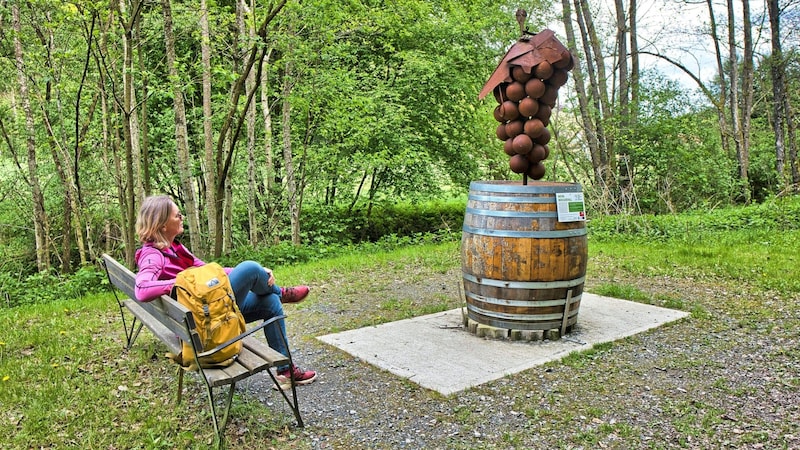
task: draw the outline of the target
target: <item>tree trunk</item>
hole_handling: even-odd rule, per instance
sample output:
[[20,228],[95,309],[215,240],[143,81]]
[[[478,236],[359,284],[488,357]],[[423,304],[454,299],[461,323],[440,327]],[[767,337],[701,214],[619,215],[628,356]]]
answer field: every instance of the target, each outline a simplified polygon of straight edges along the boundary
[[[571,5],[569,0],[562,0],[562,20],[566,32],[568,47],[570,51],[575,59],[575,66],[572,72],[573,79],[579,106],[582,128],[589,148],[593,171],[595,185],[600,186],[604,185],[600,169],[601,165],[600,152],[599,145],[596,132],[592,123],[592,116],[590,112],[589,101],[586,91],[584,76],[581,66],[578,59],[577,45],[577,41],[573,25],[571,10]],[[580,16],[580,11],[576,11]]]
[[207,252],[204,243],[203,234],[199,226],[199,212],[197,206],[188,146],[188,142],[185,107],[176,63],[175,44],[172,19],[171,0],[162,0],[167,65],[172,85],[175,120],[175,133],[178,162],[178,168],[185,204],[185,215],[188,220],[189,229],[195,234],[190,235],[190,247],[201,256]]
[[107,173],[112,174],[116,196],[112,197],[110,193],[105,195],[104,210],[106,225],[105,245],[104,249],[106,253],[111,253],[113,249],[112,244],[117,240],[117,236],[112,235],[111,217],[113,217],[114,203],[110,200],[114,199],[122,216],[121,233],[121,245],[124,250],[125,262],[128,267],[134,267],[134,252],[138,245],[135,235],[135,218],[130,215],[133,211],[132,198],[129,194],[129,187],[132,181],[131,166],[128,161],[130,154],[123,155],[127,165],[123,167],[122,159],[120,155],[120,126],[115,125],[116,121],[125,116],[119,110],[120,102],[113,100],[113,83],[111,83],[112,89],[108,89],[108,79],[113,79],[115,75],[108,72],[109,67],[105,63],[108,52],[108,34],[120,12],[114,6],[118,4],[112,1],[107,20],[101,24],[97,49],[93,56],[97,67],[102,129],[101,133],[102,145],[102,154]]
[[772,51],[770,69],[773,99],[772,105],[773,115],[773,130],[775,138],[776,171],[782,182],[784,181],[785,159],[786,154],[784,136],[785,138],[784,99],[786,95],[785,76],[785,67],[783,56],[780,33],[780,14],[778,0],[767,0],[771,35],[771,47]]
[[796,126],[793,118],[793,114],[791,106],[788,96],[785,96],[784,101],[784,116],[786,117],[787,125],[789,149],[789,157],[791,169],[792,184],[794,187],[794,193],[800,193],[800,168],[798,168],[797,134]]
[[[75,204],[75,185],[72,178],[74,172],[71,168],[70,158],[54,129],[54,125],[51,115],[51,110],[55,111],[56,120],[64,115],[59,101],[53,101],[62,97],[57,90],[54,94],[54,81],[57,81],[60,71],[51,57],[55,52],[52,28],[44,29],[40,26],[42,22],[33,17],[30,22],[43,48],[45,69],[48,74],[44,81],[44,102],[40,104],[43,124],[48,136],[48,144],[57,177],[63,189],[63,221],[60,235],[62,236],[60,262],[60,273],[71,273],[73,222],[77,208]],[[50,11],[44,10],[44,22],[52,22]],[[78,228],[78,238],[82,233]],[[76,117],[76,125],[80,118]]]
[[717,65],[717,71],[720,81],[719,98],[717,110],[719,127],[722,146],[730,157],[730,132],[725,109],[727,101],[728,85],[727,77],[724,68],[722,51],[720,45],[720,39],[717,30],[716,18],[712,0],[706,0],[709,16],[710,32],[715,51],[715,57]]
[[91,68],[95,29],[98,21],[98,13],[93,10],[91,26],[85,37],[87,44],[86,55],[84,61],[83,72],[75,102],[75,139],[73,149],[73,177],[75,193],[73,212],[74,216],[74,227],[81,266],[89,263],[90,256],[93,261],[95,257],[92,251],[91,240],[95,234],[91,229],[90,220],[87,216],[82,188],[80,167],[82,160],[82,150],[85,146],[87,134],[94,119],[100,97],[99,91],[94,93],[91,105],[81,126],[81,100],[83,88],[86,84],[86,80]]
[[30,103],[22,43],[20,39],[21,31],[20,13],[18,3],[12,1],[12,25],[14,32],[13,42],[20,101],[25,118],[28,176],[28,182],[30,186],[34,211],[33,218],[37,260],[37,268],[39,272],[47,272],[50,268],[50,256],[48,244],[48,221],[44,204],[44,200],[37,171],[35,128],[32,110]]
[[749,187],[746,186],[747,177],[746,166],[746,160],[743,159],[742,136],[741,131],[740,104],[738,86],[739,76],[735,29],[735,15],[733,0],[727,0],[728,27],[729,63],[729,72],[728,76],[729,82],[729,106],[731,117],[732,133],[739,170],[739,178],[744,184],[742,193],[745,201],[750,196],[744,192],[749,193]]
[[285,180],[288,204],[290,215],[292,242],[296,245],[300,244],[299,212],[292,151],[291,130],[291,106],[290,97],[292,90],[293,76],[292,61],[287,59],[284,76],[282,96],[282,116],[281,121],[283,148],[283,157],[286,176]]
[[215,165],[213,126],[212,93],[211,58],[210,31],[208,17],[209,12],[206,0],[201,0],[200,26],[201,30],[202,87],[203,117],[205,176],[206,187],[205,196],[207,208],[207,224],[208,236],[216,236],[216,216],[217,212],[216,206],[216,175],[217,171]]
[[[151,195],[152,189],[152,184],[150,171],[149,138],[149,130],[147,102],[145,100],[138,108],[140,116],[139,122],[140,126],[140,134],[141,174],[143,191],[143,195],[147,196]],[[142,45],[137,45],[137,52],[139,68],[139,72],[141,75],[141,86],[142,97],[146,99],[148,96],[148,84],[147,71],[145,65],[144,49]],[[136,20],[134,28],[136,42],[141,42],[141,20]]]
[[741,127],[741,155],[739,159],[740,165],[740,177],[744,185],[744,193],[745,202],[749,203],[751,198],[749,176],[749,156],[751,117],[753,107],[754,63],[754,46],[752,34],[752,27],[749,0],[742,0],[743,12],[744,49],[743,50],[742,72]]
[[[592,156],[595,176],[598,181],[598,190],[604,193],[603,198],[610,198],[609,193],[614,191],[615,162],[605,130],[604,117],[609,117],[604,62],[594,28],[588,3],[584,0],[575,0],[575,12],[580,31],[584,54],[586,55],[585,64],[586,72],[590,89],[590,94],[587,98],[586,108],[589,112],[591,120],[584,122],[584,128],[588,126],[591,130],[587,135],[590,141],[590,150],[592,145],[592,141],[596,142],[597,149]],[[576,85],[583,84],[577,82],[583,77],[576,75]]]
[[629,154],[626,142],[629,129],[630,116],[629,105],[628,58],[627,42],[628,38],[627,21],[625,15],[626,11],[622,0],[615,0],[617,35],[616,43],[617,49],[619,88],[619,132],[622,137],[622,143],[617,149],[617,154],[619,158],[618,175],[618,182],[621,192],[622,208],[627,208],[627,192],[630,185],[630,176],[629,171],[630,167]]
[[[127,19],[123,15],[127,4],[125,0],[120,0],[118,4],[119,10],[118,18],[123,28],[123,65],[122,69],[123,85],[122,116],[123,122],[122,126],[124,147],[126,177],[127,181],[123,183],[125,190],[125,198],[124,203],[126,207],[124,217],[127,234],[132,240],[135,234],[136,206],[144,195],[141,178],[141,157],[139,143],[139,129],[137,116],[134,112],[136,102],[133,75],[133,51],[134,45],[132,32],[135,23],[139,20],[141,11],[141,2],[137,0],[131,1],[131,10]],[[132,263],[134,258],[135,244],[131,241],[125,248],[126,262]]]
[[[262,172],[263,184],[262,189],[264,194],[262,198],[264,213],[267,218],[266,222],[265,236],[273,236],[272,241],[278,244],[279,238],[278,233],[272,233],[275,226],[273,219],[275,215],[274,188],[275,172],[272,141],[273,134],[271,105],[269,95],[269,82],[268,71],[262,71],[261,81],[261,104],[264,134],[264,152],[265,162],[262,166]],[[271,55],[271,50],[266,59],[267,64],[269,62]]]
[[[255,133],[256,119],[256,108],[254,102],[250,102],[245,112],[247,137],[246,146],[247,152],[247,181],[248,185],[247,194],[249,239],[251,245],[255,247],[258,243],[259,239],[259,228],[258,224],[256,203],[258,194],[256,175]],[[239,22],[239,31],[242,36],[248,35],[251,41],[255,41],[256,37],[255,23],[252,20],[248,22],[250,26],[245,26],[243,18],[244,1],[242,0],[237,7],[237,22]],[[258,87],[256,83],[255,74],[251,69],[248,74],[245,84],[245,89],[249,92],[254,90]],[[254,5],[250,4],[250,10],[254,12]]]
[[631,46],[630,45],[631,67],[631,73],[629,82],[630,90],[630,122],[631,126],[635,126],[638,121],[639,105],[639,82],[640,72],[639,55],[638,38],[637,15],[637,0],[630,0],[629,13],[629,31]]

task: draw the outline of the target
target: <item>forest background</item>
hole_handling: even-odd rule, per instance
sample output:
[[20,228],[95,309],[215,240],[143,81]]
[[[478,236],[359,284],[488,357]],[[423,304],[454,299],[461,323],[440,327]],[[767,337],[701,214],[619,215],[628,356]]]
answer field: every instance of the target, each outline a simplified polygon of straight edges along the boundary
[[[554,136],[545,179],[582,183],[590,215],[666,214],[759,202],[778,196],[796,195],[800,179],[797,154],[798,54],[800,19],[797,0],[690,4],[669,1],[561,2],[410,0],[382,1],[159,1],[83,2],[0,0],[0,149],[0,288],[5,306],[45,300],[57,294],[43,287],[68,280],[76,293],[96,287],[103,278],[95,263],[101,252],[115,254],[133,266],[135,212],[144,196],[163,192],[174,197],[187,219],[186,244],[206,260],[246,254],[273,265],[336,251],[337,246],[423,234],[451,238],[459,233],[469,181],[484,179],[517,179],[495,134],[494,98],[479,100],[477,94],[509,46],[521,35],[514,11],[527,9],[527,27],[532,33],[551,26],[577,59],[568,84],[561,89],[549,128]],[[638,31],[655,16],[663,18],[661,31]],[[691,81],[689,86],[668,75],[665,67]]]

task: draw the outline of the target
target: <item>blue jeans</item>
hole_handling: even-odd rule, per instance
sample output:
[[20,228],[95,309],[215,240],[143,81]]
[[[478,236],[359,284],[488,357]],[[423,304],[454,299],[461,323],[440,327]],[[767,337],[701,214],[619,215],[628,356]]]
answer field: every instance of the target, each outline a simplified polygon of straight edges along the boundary
[[[268,286],[269,276],[264,268],[258,263],[254,261],[243,261],[230,272],[229,277],[238,306],[247,324],[257,320],[266,320],[284,313],[280,299],[281,289],[275,284]],[[263,329],[269,346],[285,356],[289,357],[289,352],[282,337],[287,335],[284,321],[282,319]],[[278,370],[286,368],[282,367]]]

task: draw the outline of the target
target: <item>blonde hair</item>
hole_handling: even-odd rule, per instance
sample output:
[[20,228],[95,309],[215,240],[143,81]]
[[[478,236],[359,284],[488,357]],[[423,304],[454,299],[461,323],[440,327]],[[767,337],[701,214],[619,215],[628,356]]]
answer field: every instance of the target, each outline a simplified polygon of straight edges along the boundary
[[153,246],[159,249],[163,249],[167,247],[171,244],[162,233],[162,230],[172,215],[172,207],[174,203],[171,197],[164,195],[146,197],[139,210],[136,222],[136,232],[141,243],[152,243]]

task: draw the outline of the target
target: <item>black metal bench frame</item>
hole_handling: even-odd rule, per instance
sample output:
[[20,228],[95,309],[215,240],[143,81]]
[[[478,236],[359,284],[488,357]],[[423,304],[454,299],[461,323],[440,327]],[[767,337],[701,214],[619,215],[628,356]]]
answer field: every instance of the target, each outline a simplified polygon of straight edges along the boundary
[[[206,388],[213,423],[219,444],[222,445],[236,382],[265,370],[293,412],[299,427],[304,426],[299,409],[294,374],[291,370],[291,400],[282,387],[270,368],[292,365],[291,353],[286,357],[252,335],[256,332],[281,320],[285,319],[285,315],[274,317],[213,349],[203,349],[191,311],[172,298],[165,295],[150,302],[139,302],[135,300],[135,275],[126,267],[107,254],[103,254],[102,259],[109,281],[120,311],[126,340],[125,349],[130,350],[144,325],[148,327],[159,340],[167,346],[169,351],[177,355],[182,351],[182,341],[191,342],[195,353],[195,363]],[[198,362],[198,358],[211,355],[238,341],[243,341],[243,348],[232,365],[224,368],[202,368]],[[213,387],[229,386],[221,422],[218,417],[214,401]],[[185,368],[178,365],[178,383],[177,404],[181,401]],[[281,330],[281,337],[289,348],[286,337]],[[123,292],[129,298],[120,298],[118,291]],[[129,313],[134,318],[129,322],[126,317]]]

